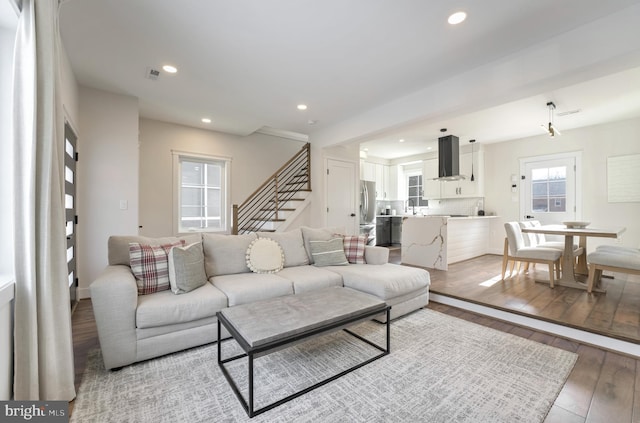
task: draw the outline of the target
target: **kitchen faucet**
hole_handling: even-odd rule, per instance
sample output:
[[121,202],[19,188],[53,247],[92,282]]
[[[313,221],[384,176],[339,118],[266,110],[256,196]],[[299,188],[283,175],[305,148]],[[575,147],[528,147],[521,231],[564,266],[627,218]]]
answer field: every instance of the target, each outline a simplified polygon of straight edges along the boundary
[[412,207],[412,214],[415,215],[416,215],[415,206],[415,200],[414,200],[410,198],[410,199],[407,200],[407,209],[410,203]]

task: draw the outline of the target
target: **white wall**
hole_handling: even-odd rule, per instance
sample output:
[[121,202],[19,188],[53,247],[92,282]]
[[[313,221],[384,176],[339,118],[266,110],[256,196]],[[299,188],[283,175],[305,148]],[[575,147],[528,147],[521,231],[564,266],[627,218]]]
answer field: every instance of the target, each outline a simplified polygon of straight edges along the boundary
[[12,398],[13,372],[13,308],[14,288],[12,275],[14,270],[13,259],[13,235],[11,189],[12,184],[11,147],[11,132],[12,66],[13,48],[16,30],[0,27],[0,171],[0,233],[0,400],[8,400]]
[[[173,193],[172,150],[231,158],[230,194],[232,204],[239,204],[257,189],[260,185],[303,147],[304,143],[261,134],[255,134],[243,137],[148,119],[140,119],[140,226],[140,234],[151,237],[173,235]],[[306,222],[307,212],[298,218],[297,222]]]
[[[79,298],[89,298],[88,287],[107,264],[107,240],[110,235],[121,234],[138,234],[138,197],[139,158],[138,137],[138,100],[134,97],[119,95],[81,86],[79,92],[79,120],[81,127],[79,142],[79,154],[77,188],[79,225],[78,226],[78,255]],[[120,200],[126,200],[129,207],[125,210],[120,210]]]
[[[616,227],[623,226],[627,228],[621,240],[622,244],[636,247],[640,246],[640,222],[637,217],[640,213],[640,203],[607,203],[607,157],[640,153],[640,118],[613,123],[563,131],[561,136],[552,139],[546,135],[505,142],[485,145],[485,211],[495,213],[501,217],[493,220],[490,246],[493,253],[502,254],[504,235],[504,222],[521,220],[519,213],[519,202],[512,202],[511,183],[511,174],[519,175],[519,159],[529,157],[565,152],[581,151],[583,168],[582,177],[582,220],[590,221],[594,227]],[[598,245],[615,241],[596,238],[588,238],[588,251],[592,250]]]
[[79,87],[76,81],[67,53],[62,45],[62,54],[60,58],[61,93],[64,111],[64,116],[69,122],[76,133],[76,134],[80,138],[79,116]]

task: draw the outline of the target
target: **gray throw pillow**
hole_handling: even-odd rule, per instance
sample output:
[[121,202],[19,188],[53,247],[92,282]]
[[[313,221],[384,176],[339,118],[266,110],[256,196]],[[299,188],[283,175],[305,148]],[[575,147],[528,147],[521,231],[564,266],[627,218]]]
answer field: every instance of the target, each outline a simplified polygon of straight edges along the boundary
[[315,266],[348,265],[348,262],[343,249],[343,238],[335,238],[326,241],[312,240],[309,243],[311,252]]
[[207,283],[207,278],[205,273],[202,243],[198,242],[184,247],[173,247],[170,251],[168,256],[169,270],[169,279],[171,291],[175,294],[180,294],[189,292]]

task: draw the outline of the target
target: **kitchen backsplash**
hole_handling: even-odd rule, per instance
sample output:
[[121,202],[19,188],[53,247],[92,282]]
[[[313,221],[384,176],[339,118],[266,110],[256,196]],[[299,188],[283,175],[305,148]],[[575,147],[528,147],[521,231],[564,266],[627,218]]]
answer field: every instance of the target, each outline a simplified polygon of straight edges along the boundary
[[[477,215],[478,210],[484,210],[484,197],[476,198],[447,199],[435,200],[429,200],[429,207],[416,207],[416,213],[426,215],[446,215],[450,214],[461,215]],[[377,214],[385,214],[386,207],[389,206],[391,211],[395,210],[396,215],[412,214],[412,206],[407,207],[405,201],[376,201]],[[485,214],[488,214],[485,209]]]

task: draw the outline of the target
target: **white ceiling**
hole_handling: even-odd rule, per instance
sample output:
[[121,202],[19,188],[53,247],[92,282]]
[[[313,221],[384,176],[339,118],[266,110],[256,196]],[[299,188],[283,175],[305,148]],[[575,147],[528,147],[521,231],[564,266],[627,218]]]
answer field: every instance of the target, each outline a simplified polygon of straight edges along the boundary
[[[140,116],[242,135],[250,134],[264,126],[308,135],[320,134],[366,112],[470,70],[481,67],[616,13],[638,15],[640,0],[485,0],[481,2],[466,0],[427,1],[421,0],[271,0],[267,1],[233,0],[186,1],[164,0],[66,0],[61,7],[61,34],[78,83],[139,98]],[[423,152],[430,141],[436,141],[441,127],[447,127],[464,142],[473,137],[480,142],[494,142],[542,133],[538,125],[548,123],[547,101],[554,100],[558,113],[581,108],[582,112],[554,119],[561,130],[640,115],[640,68],[629,66],[611,74],[584,81],[588,70],[576,76],[557,74],[565,87],[516,98],[504,94],[505,102],[492,104],[381,131],[365,140],[371,155],[390,158]],[[163,64],[173,64],[180,70],[174,76],[162,72],[157,82],[144,78],[148,67],[160,69]],[[446,24],[447,15],[460,8],[468,13],[467,21],[455,27]],[[640,31],[627,37],[640,58]],[[308,105],[306,112],[295,109],[300,102]],[[200,122],[201,117],[211,117],[211,125]]]

